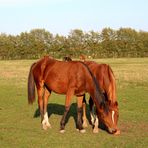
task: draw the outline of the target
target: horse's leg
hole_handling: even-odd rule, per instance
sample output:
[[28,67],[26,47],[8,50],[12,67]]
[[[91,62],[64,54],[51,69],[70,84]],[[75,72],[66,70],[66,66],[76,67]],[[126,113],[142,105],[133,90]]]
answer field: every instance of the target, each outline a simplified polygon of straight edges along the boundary
[[[99,124],[99,120],[97,116],[97,115],[95,115],[95,119],[94,124],[93,133],[98,133],[99,131],[99,127],[98,129]],[[96,114],[97,114],[97,110],[96,109]]]
[[74,91],[75,90],[71,89],[67,92],[66,96],[65,105],[65,110],[60,123],[60,132],[63,133],[66,131],[64,130],[65,128],[66,117],[70,108],[71,100],[72,97],[74,93]]
[[83,112],[83,118],[82,116],[83,122],[83,126],[82,124],[83,128],[86,128],[87,127],[87,123],[86,110],[86,102],[85,95],[84,93],[83,100],[83,106],[82,104]]
[[95,115],[94,110],[94,104],[92,98],[90,97],[89,101],[90,115],[91,119],[91,123],[93,126],[93,133],[98,133],[99,129],[98,130],[99,121],[97,116]]
[[89,106],[90,112],[91,124],[94,125],[95,118],[94,111],[94,104],[92,98],[90,96],[89,101]]
[[83,96],[79,96],[81,97],[77,97],[77,125],[80,132],[83,133],[85,132],[85,129],[83,129],[82,122],[82,113],[83,109],[82,111]]
[[52,92],[49,92],[45,87],[44,96],[43,94],[44,102],[44,106],[43,113],[44,113],[43,117],[42,126],[44,130],[47,130],[47,128],[51,128],[51,126],[48,120],[48,114],[47,109],[48,99],[51,93]]
[[43,120],[44,119],[44,115],[43,104],[43,94],[44,88],[39,85],[37,85],[38,101],[38,106],[40,111],[41,119],[41,124]]

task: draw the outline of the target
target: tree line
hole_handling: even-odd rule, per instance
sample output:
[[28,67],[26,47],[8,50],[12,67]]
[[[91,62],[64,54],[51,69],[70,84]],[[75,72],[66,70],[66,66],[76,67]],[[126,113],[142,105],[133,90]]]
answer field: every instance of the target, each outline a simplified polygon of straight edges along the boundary
[[85,32],[80,29],[71,30],[71,32],[66,36],[60,35],[58,34],[54,35],[48,31],[44,29],[34,29],[29,32],[23,32],[18,35],[8,35],[4,33],[0,33],[0,59],[36,59],[48,54],[56,58],[61,58],[65,56],[70,56],[73,58],[78,58],[81,54],[86,56],[90,58],[96,58],[119,57],[148,57],[148,32],[144,31],[137,31],[131,28],[121,28],[116,30],[109,28],[105,28],[101,30],[103,31],[97,32],[93,31]]

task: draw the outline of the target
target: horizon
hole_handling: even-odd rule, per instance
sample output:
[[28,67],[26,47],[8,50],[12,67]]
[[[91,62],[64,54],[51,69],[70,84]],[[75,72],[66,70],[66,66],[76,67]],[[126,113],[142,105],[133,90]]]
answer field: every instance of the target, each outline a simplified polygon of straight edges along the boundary
[[121,27],[117,29],[114,29],[110,27],[107,27],[103,28],[100,30],[95,30],[97,31],[91,30],[85,31],[81,29],[78,28],[72,29],[66,34],[53,33],[50,31],[44,28],[33,28],[27,31],[23,31],[17,34],[13,34],[2,32],[0,32],[0,35],[4,34],[8,36],[10,35],[11,36],[18,36],[22,34],[20,33],[29,33],[33,30],[40,29],[38,30],[42,30],[42,29],[50,33],[55,36],[57,35],[64,36],[65,36],[65,37],[69,35],[71,31],[79,29],[78,30],[84,31],[82,32],[84,33],[88,33],[92,31],[101,33],[102,30],[106,28],[110,28],[111,29],[115,31],[116,31],[122,28],[123,29],[131,29],[136,31],[137,32],[148,32],[148,31],[143,30],[139,29],[141,30],[134,29],[136,28],[125,27]]

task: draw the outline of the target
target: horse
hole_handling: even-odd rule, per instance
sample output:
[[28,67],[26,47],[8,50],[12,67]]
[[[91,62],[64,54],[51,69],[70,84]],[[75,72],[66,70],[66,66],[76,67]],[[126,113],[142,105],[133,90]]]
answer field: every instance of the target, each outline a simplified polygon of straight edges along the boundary
[[[106,64],[99,64],[95,62],[91,61],[84,61],[84,62],[90,69],[94,75],[97,81],[98,82],[102,92],[104,94],[106,101],[109,105],[111,109],[112,119],[112,120],[116,126],[117,124],[119,115],[119,111],[117,99],[116,92],[116,83],[114,74],[110,66]],[[92,123],[94,127],[93,132],[96,133],[98,132],[98,120],[97,116],[94,115],[93,111],[94,103],[91,97],[90,95],[89,104],[91,120],[91,124]],[[84,96],[83,103],[83,126],[85,127],[87,126],[86,121],[87,120],[85,111],[86,105],[86,101]],[[118,128],[118,133],[120,133],[119,129]]]
[[110,107],[106,102],[104,97],[97,83],[95,78],[91,72],[87,65],[86,66],[83,62],[77,61],[71,61],[67,62],[63,61],[59,61],[49,56],[45,56],[39,60],[31,65],[28,77],[28,103],[32,105],[35,100],[35,86],[36,86],[38,97],[38,106],[40,111],[42,128],[45,130],[51,127],[51,126],[48,120],[48,116],[47,109],[48,99],[52,91],[59,94],[64,94],[66,95],[65,104],[65,110],[60,123],[60,132],[64,134],[65,130],[66,117],[70,108],[71,99],[74,94],[77,98],[77,126],[78,130],[82,133],[86,131],[85,130],[82,125],[82,111],[83,97],[86,92],[88,92],[93,100],[95,104],[98,118],[104,123],[112,134],[116,132],[117,130],[116,126],[115,125],[112,120],[111,108]]
[[[95,77],[100,87],[102,92],[104,95],[106,101],[109,105],[111,109],[112,119],[112,120],[117,127],[117,125],[119,115],[119,111],[117,99],[116,92],[116,83],[114,74],[110,66],[106,64],[99,64],[93,61],[88,61],[84,60],[83,62],[88,66]],[[89,102],[89,107],[90,111],[91,123],[93,126],[93,131],[94,133],[98,133],[98,128],[99,122],[97,117],[94,113],[94,103],[90,95]],[[86,107],[86,101],[85,96],[84,94],[83,103],[83,127],[87,127]],[[120,134],[120,130],[118,129],[116,133],[116,134]]]

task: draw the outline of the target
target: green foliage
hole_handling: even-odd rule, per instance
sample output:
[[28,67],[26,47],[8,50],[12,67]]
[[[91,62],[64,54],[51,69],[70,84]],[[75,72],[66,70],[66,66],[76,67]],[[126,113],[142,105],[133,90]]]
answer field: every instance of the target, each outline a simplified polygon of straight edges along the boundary
[[64,56],[70,56],[74,58],[78,58],[82,54],[83,54],[90,58],[96,58],[119,57],[148,57],[148,32],[141,31],[137,31],[133,29],[129,28],[121,28],[118,30],[114,30],[110,28],[105,28],[100,32],[93,32],[95,31],[84,32],[79,29],[71,30],[68,36],[61,36],[57,34],[55,35],[49,32],[44,29],[33,29],[28,33],[26,32],[16,36],[8,35],[4,34],[0,34],[0,59],[30,59],[34,58],[34,59],[42,57],[44,55],[49,54],[57,58],[61,58]]

